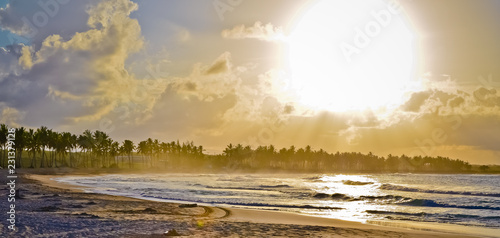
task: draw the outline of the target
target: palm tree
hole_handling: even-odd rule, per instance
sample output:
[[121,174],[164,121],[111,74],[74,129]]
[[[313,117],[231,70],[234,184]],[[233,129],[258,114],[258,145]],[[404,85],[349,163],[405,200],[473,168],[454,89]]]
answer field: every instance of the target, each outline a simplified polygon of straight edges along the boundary
[[[54,132],[53,131],[52,137],[53,135],[54,148],[55,152],[54,159],[53,161],[56,168],[59,168],[59,165],[61,165],[62,161],[62,158],[60,157],[63,157],[65,152],[65,145],[62,133]],[[60,161],[61,159],[61,163],[58,164],[57,158],[58,156]]]
[[159,143],[158,139],[155,139],[153,142],[152,146],[152,150],[154,154],[155,159],[158,160],[160,155],[161,151],[160,143]]
[[170,143],[161,142],[160,146],[161,150],[165,157],[165,168],[167,167],[169,160],[168,161],[170,150],[171,152],[171,147]]
[[147,141],[142,141],[138,144],[137,148],[137,152],[140,154],[142,154],[143,163],[144,165],[144,156],[148,154],[148,148]]
[[387,166],[390,171],[398,171],[399,166],[400,162],[399,158],[398,156],[394,156],[391,154],[390,153],[387,157],[386,161],[385,161]]
[[42,126],[36,130],[36,136],[38,141],[38,145],[39,145],[41,149],[42,155],[40,166],[41,168],[45,167],[45,151],[48,144],[48,132],[47,127],[43,126]]
[[234,148],[232,144],[230,143],[224,151],[223,151],[226,156],[228,157],[232,157],[232,155],[234,152],[233,153]]
[[[71,150],[74,148],[75,143],[75,139],[73,135],[69,132],[63,132],[60,134],[59,143],[60,143],[59,148],[61,163],[62,164],[68,166],[68,164],[71,168],[73,160],[72,162]],[[69,164],[66,158],[66,154],[69,154]]]
[[29,150],[28,152],[32,155],[31,163],[30,168],[35,168],[36,154],[39,150],[39,142],[38,135],[34,129],[29,129],[29,130],[27,133],[27,141],[26,143]]
[[0,127],[0,143],[2,147],[2,151],[0,159],[0,167],[7,167],[7,157],[6,150],[5,146],[7,142],[8,129],[7,125],[3,124],[1,124]]
[[174,141],[175,150],[177,154],[177,155],[180,159],[181,151],[181,146],[179,142],[179,141],[178,139],[175,143]]
[[[80,159],[80,154],[82,153],[76,153],[78,148],[78,136],[74,134],[71,134],[71,138],[70,143],[71,141],[71,147],[73,151],[70,158],[74,156],[75,160],[76,158],[75,165],[78,166]],[[72,165],[73,167],[73,164]]]
[[94,146],[95,148],[92,132],[89,130],[85,130],[82,135],[81,134],[78,138],[78,142],[79,146],[82,150],[85,150],[85,156],[83,164],[84,164],[84,167],[88,167],[86,166],[89,165],[92,167],[92,162],[88,155],[89,151],[90,152],[92,156],[93,150]]
[[199,145],[201,146],[198,146],[198,151],[197,149],[196,156],[202,158],[203,158],[203,153],[204,149],[203,146]]
[[15,147],[17,151],[17,157],[16,166],[17,168],[21,168],[22,166],[22,151],[23,153],[25,146],[26,148],[26,137],[27,137],[25,128],[23,127],[21,127],[15,131],[15,138],[14,143],[15,141]]
[[154,143],[152,139],[150,138],[148,138],[146,142],[146,152],[148,155],[150,163],[151,168],[152,166],[152,156],[154,147]]
[[104,163],[105,157],[108,151],[110,142],[109,140],[109,136],[104,132],[100,131],[95,131],[93,135],[94,142],[94,146],[96,151],[97,157],[97,162],[99,167],[99,158],[100,156],[103,161],[102,165],[104,168],[105,164]]
[[123,151],[126,155],[127,154],[129,162],[129,167],[132,168],[131,155],[134,149],[134,144],[133,142],[129,140],[125,140],[122,145]]
[[119,143],[115,141],[110,144],[109,154],[111,158],[109,159],[113,159],[113,164],[110,165],[116,165],[117,167],[116,159],[115,159],[120,153],[120,147]]
[[113,139],[109,137],[104,140],[104,162],[106,163],[106,167],[108,167],[110,166],[111,154],[112,144],[115,142],[112,140]]
[[82,159],[78,164],[80,165],[80,164],[84,167],[86,167],[86,161],[88,149],[87,148],[84,137],[83,135],[79,135],[76,140],[77,145],[80,149],[80,154],[82,154],[83,154],[83,158],[79,157]]
[[[52,161],[53,162],[53,166],[58,167],[60,166],[58,165],[64,166],[68,166],[69,165],[67,160],[66,159],[66,154],[71,151],[71,149],[74,143],[72,141],[72,134],[68,132],[64,132],[60,133],[56,132],[52,132],[51,135],[51,143],[55,153],[54,152],[54,157]],[[58,163],[57,159],[58,159],[59,156],[59,165]]]
[[50,157],[47,164],[47,167],[54,167],[55,163],[56,147],[57,147],[58,133],[52,131],[52,129],[48,129],[50,130],[47,130],[47,147],[51,150]]

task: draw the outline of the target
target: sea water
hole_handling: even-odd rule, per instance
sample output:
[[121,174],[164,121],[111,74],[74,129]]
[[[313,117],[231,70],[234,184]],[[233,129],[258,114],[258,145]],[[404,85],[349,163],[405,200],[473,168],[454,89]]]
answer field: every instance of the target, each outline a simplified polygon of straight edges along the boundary
[[452,231],[463,230],[472,233],[495,236],[500,234],[500,175],[448,175],[426,174],[381,174],[359,175],[335,174],[155,174],[114,174],[88,177],[70,176],[55,179],[59,181],[88,187],[87,192],[93,192],[157,200],[190,202],[221,206],[228,206],[255,209],[286,211],[315,216],[386,225],[403,225],[411,228],[448,227]]

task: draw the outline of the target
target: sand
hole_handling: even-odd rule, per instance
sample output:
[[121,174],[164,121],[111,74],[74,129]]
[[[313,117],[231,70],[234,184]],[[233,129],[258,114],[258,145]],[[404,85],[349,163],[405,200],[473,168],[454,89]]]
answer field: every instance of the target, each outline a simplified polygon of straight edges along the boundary
[[[381,226],[281,212],[202,206],[185,206],[183,204],[151,201],[124,197],[90,193],[85,193],[82,187],[61,183],[51,180],[54,175],[45,175],[23,174],[19,182],[23,199],[16,200],[18,223],[18,230],[14,232],[9,232],[4,221],[0,223],[2,237],[8,233],[7,237],[166,237],[164,233],[169,230],[174,229],[183,237],[416,237],[454,238],[459,237],[480,237],[451,233],[412,230],[394,227]],[[4,189],[0,191],[0,197],[6,197],[8,191]]]

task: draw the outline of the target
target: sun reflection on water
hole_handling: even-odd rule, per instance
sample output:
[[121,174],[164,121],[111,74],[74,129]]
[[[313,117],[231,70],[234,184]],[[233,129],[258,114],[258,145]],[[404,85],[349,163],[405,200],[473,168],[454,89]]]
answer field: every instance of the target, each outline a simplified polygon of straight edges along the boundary
[[[321,206],[326,206],[342,208],[343,209],[328,210],[320,211],[321,215],[327,217],[361,222],[365,222],[372,217],[364,211],[370,210],[384,210],[389,207],[386,205],[380,204],[360,199],[363,196],[372,196],[372,197],[386,195],[381,193],[379,189],[380,183],[375,179],[367,175],[324,175],[309,184],[317,194],[327,194],[332,196],[333,200],[320,200]],[[317,214],[319,211],[305,211],[306,214]]]

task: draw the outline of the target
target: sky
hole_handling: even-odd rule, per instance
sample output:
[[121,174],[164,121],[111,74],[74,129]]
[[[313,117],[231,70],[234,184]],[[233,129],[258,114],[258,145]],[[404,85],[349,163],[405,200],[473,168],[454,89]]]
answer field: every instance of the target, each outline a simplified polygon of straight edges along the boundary
[[104,131],[116,140],[131,139],[136,142],[152,137],[164,141],[193,141],[204,146],[209,154],[221,152],[229,143],[255,146],[272,144],[279,148],[292,145],[335,152],[352,151],[378,154],[445,156],[464,160],[477,164],[500,164],[500,53],[499,0],[296,0],[173,0],[169,1],[153,0],[5,0],[0,2],[0,122],[15,127],[37,128],[43,125],[56,130],[81,134],[85,129]]

